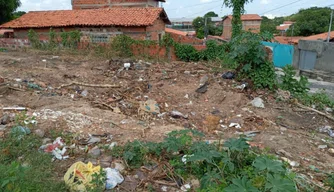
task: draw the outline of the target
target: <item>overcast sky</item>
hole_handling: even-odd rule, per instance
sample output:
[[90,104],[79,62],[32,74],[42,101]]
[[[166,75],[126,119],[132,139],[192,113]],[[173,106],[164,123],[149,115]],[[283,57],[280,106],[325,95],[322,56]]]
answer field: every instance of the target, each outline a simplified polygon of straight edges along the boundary
[[[318,6],[322,7],[334,4],[334,0],[267,0],[253,0],[253,2],[246,5],[246,12],[250,14],[252,13],[256,13],[261,15],[265,15],[269,17],[278,16],[284,16],[289,15],[296,12],[302,8],[306,8],[314,6]],[[222,6],[223,0],[168,0],[163,5],[166,10],[169,17],[172,18],[180,18],[184,17],[189,18],[193,18],[197,16],[201,16],[210,11],[214,11],[220,15],[218,16],[223,16],[229,14],[231,14],[231,10],[227,8]],[[71,0],[21,0],[22,6],[18,9],[24,11],[49,10],[56,10],[71,9]],[[285,5],[292,3],[292,4],[280,9],[272,10]]]

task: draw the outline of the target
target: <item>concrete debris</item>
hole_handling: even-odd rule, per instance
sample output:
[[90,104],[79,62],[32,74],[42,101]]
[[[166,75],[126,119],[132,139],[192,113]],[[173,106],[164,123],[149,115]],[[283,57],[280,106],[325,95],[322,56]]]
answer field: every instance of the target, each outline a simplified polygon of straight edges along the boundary
[[254,99],[251,103],[254,107],[261,108],[265,108],[264,101],[260,98],[258,97]]
[[90,150],[89,150],[88,154],[94,157],[99,157],[101,155],[101,151],[98,146],[95,146],[95,147]]
[[238,123],[232,123],[229,125],[230,128],[234,127],[238,129],[241,129],[241,125]]

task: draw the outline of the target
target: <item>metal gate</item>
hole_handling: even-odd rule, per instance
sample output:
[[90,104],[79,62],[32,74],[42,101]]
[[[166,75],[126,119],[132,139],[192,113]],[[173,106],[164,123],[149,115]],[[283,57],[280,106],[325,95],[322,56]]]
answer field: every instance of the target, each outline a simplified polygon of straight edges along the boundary
[[293,60],[294,48],[292,45],[281,44],[277,43],[266,42],[262,42],[263,45],[270,47],[273,51],[273,60],[275,67],[279,67],[282,68],[286,66],[287,65],[291,65],[293,64]]
[[312,51],[302,50],[301,49],[300,54],[299,66],[301,70],[313,70],[314,68],[316,63],[317,53]]

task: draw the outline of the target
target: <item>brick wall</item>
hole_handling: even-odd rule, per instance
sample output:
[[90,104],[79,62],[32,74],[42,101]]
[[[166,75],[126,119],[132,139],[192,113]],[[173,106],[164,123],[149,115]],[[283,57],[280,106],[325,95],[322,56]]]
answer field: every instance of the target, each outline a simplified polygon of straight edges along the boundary
[[26,47],[30,47],[30,44],[28,40],[26,39],[22,39],[6,38],[0,38],[0,47],[4,48],[17,49]]
[[[101,39],[102,40],[106,40],[107,42],[113,37],[117,35],[123,34],[129,36],[134,39],[140,40],[144,40],[146,39],[158,41],[160,36],[161,38],[164,34],[165,24],[162,19],[157,19],[152,26],[144,27],[75,27],[55,28],[51,28],[57,33],[64,31],[69,31],[78,30],[82,32],[81,40],[84,42],[88,42],[92,40],[92,39],[97,40]],[[37,32],[41,40],[48,40],[49,36],[50,28],[38,28],[33,30]],[[14,37],[21,39],[28,39],[28,33],[29,29],[14,29]]]
[[72,0],[72,9],[93,9],[109,7],[117,6],[128,7],[157,7],[160,5],[159,4],[157,0]]
[[203,40],[199,39],[195,37],[190,36],[186,36],[173,33],[169,33],[175,42],[181,43],[184,44],[199,45],[203,44]]
[[[254,33],[260,33],[261,21],[242,21],[242,29],[245,31],[250,31]],[[222,37],[225,39],[231,39],[232,35],[232,20],[230,18],[226,18],[223,23],[223,32]]]

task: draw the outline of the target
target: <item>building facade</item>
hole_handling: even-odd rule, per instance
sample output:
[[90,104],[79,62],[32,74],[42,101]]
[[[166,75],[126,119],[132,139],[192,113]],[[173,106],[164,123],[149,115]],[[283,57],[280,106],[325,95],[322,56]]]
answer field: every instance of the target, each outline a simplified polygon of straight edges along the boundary
[[[255,33],[259,33],[260,31],[261,23],[262,19],[259,15],[255,14],[246,14],[241,16],[242,24],[242,29],[245,31],[250,31]],[[228,16],[226,16],[223,20],[223,32],[222,37],[227,40],[230,40],[232,36],[232,21],[233,17],[230,15]]]
[[81,32],[81,42],[94,43],[108,43],[115,36],[123,34],[139,40],[153,40],[160,41],[165,33],[165,24],[171,24],[163,8],[128,8],[116,7],[114,8],[97,9],[75,10],[45,11],[40,11],[30,12],[17,19],[1,25],[0,28],[9,29],[13,29],[15,38],[22,39],[28,39],[28,31],[31,29],[36,32],[41,40],[48,40],[50,29],[59,34],[63,31],[70,31],[77,30]]
[[113,7],[159,7],[159,3],[161,2],[165,2],[165,0],[72,0],[72,8],[73,10],[80,9],[95,9]]

